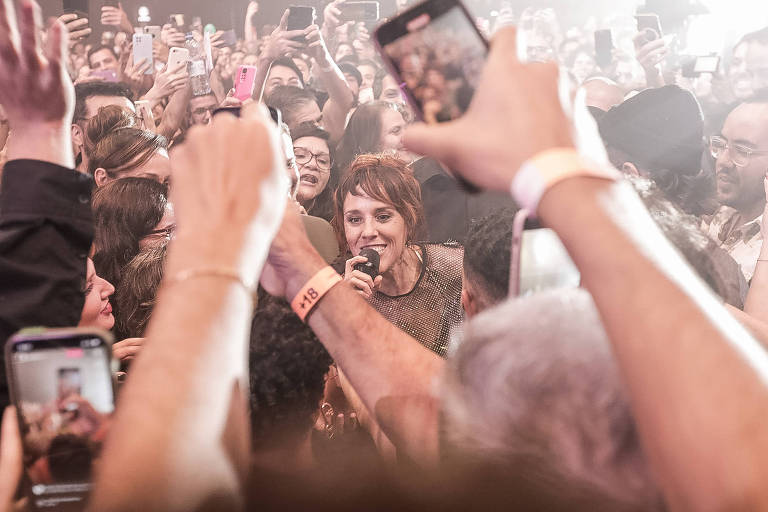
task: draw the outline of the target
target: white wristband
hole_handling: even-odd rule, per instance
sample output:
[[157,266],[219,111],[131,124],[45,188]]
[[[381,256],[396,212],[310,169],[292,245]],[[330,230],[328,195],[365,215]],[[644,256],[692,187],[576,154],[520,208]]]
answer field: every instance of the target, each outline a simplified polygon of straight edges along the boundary
[[555,184],[568,178],[578,176],[587,176],[611,180],[617,180],[620,176],[619,172],[609,166],[602,166],[583,157],[573,148],[554,148],[540,153],[525,162],[514,177],[511,187],[511,193],[518,206],[526,209],[535,216],[540,201],[544,193]]

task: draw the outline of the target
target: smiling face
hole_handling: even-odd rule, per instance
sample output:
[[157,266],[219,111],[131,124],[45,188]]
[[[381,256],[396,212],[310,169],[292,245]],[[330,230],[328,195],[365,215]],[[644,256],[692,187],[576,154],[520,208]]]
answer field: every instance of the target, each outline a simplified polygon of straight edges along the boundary
[[405,120],[400,112],[392,108],[387,108],[382,111],[381,118],[382,129],[380,141],[380,151],[384,152],[389,151],[401,151],[403,148],[402,142],[403,132],[405,128]]
[[318,137],[302,137],[294,141],[293,148],[299,169],[300,177],[297,199],[302,205],[311,201],[321,194],[327,185],[330,177],[330,169],[325,169],[326,165],[318,165],[318,157],[322,163],[330,162],[328,141]]
[[87,263],[86,288],[84,291],[85,295],[85,300],[78,327],[92,327],[106,330],[110,330],[114,326],[115,320],[113,315],[109,297],[114,293],[115,289],[111,284],[97,275],[92,260],[88,258]]
[[[765,196],[763,183],[768,167],[768,155],[752,155],[746,166],[740,167],[733,164],[730,148],[716,159],[717,195],[719,203],[741,210],[745,210],[763,201]],[[745,103],[736,108],[727,118],[722,130],[722,136],[731,144],[736,144],[756,150],[768,150],[768,103]]]
[[371,198],[358,187],[357,195],[347,194],[343,205],[344,217],[343,221],[345,237],[349,248],[353,256],[357,256],[364,248],[370,248],[380,253],[380,273],[385,273],[401,260],[407,243],[407,230],[404,218],[392,205]]

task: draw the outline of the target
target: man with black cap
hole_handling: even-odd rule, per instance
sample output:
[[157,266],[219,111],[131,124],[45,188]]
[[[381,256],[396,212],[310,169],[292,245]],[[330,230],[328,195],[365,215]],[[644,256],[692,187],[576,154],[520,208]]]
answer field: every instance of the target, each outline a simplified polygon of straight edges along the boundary
[[599,119],[599,129],[612,163],[626,174],[645,177],[653,180],[667,198],[688,214],[699,215],[712,213],[717,205],[711,200],[711,180],[701,171],[701,161],[704,148],[703,137],[703,115],[694,94],[674,85],[643,91],[611,109]]
[[740,265],[747,281],[751,280],[759,257],[762,240],[761,230],[762,216],[766,203],[764,184],[768,170],[768,92],[764,91],[737,106],[728,116],[719,135],[711,137],[709,142],[710,152],[715,161],[717,197],[721,206],[711,220],[704,225],[710,237],[720,244]]

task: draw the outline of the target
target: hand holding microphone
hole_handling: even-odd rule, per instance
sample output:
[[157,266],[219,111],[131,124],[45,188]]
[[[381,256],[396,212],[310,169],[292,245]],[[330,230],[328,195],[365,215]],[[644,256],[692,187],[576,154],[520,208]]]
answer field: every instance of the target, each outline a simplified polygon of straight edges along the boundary
[[380,287],[383,278],[379,275],[380,255],[373,249],[366,248],[361,251],[360,255],[349,259],[346,263],[344,279],[348,282],[360,293],[367,299],[372,298],[373,292]]

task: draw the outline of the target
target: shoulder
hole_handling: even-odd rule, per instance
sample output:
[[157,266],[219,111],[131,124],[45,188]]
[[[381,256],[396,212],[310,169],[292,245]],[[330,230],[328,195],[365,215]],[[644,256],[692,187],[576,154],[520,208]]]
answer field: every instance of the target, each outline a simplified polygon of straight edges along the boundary
[[426,257],[425,265],[433,271],[453,276],[457,276],[461,280],[461,271],[463,264],[464,247],[456,241],[436,244],[432,243],[421,245]]

